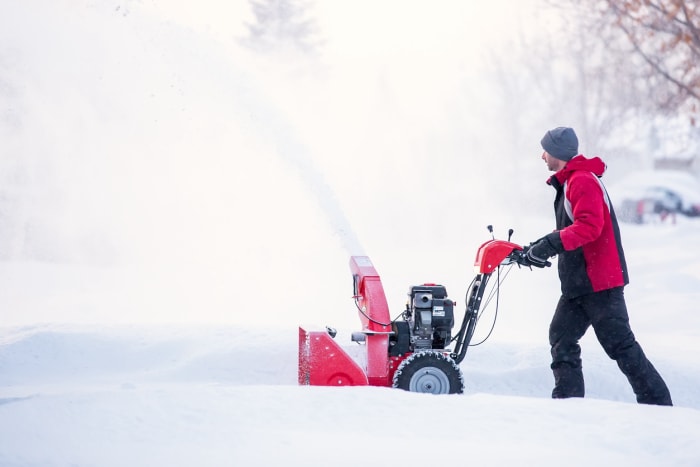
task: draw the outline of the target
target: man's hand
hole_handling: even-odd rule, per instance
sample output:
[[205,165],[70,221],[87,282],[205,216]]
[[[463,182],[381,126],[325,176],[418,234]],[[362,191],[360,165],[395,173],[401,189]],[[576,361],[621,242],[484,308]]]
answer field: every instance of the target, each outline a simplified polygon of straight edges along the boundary
[[[542,268],[551,266],[551,263],[547,260],[558,253],[548,235],[529,245],[523,247],[522,259],[519,263],[525,266],[532,266]],[[557,234],[549,234],[553,236]]]
[[544,259],[532,254],[532,246],[524,246],[523,251],[521,257],[518,262],[520,264],[527,267],[535,267],[542,268],[551,266],[551,263],[545,259]]
[[548,235],[529,245],[529,247],[527,250],[527,254],[532,258],[541,261],[545,261],[558,253]]

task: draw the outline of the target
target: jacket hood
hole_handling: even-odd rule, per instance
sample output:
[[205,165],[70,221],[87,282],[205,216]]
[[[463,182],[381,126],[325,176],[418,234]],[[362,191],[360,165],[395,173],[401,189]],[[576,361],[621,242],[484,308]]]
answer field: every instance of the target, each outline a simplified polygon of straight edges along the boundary
[[587,158],[582,155],[578,155],[570,160],[565,166],[564,168],[557,172],[548,179],[546,183],[551,184],[552,178],[556,177],[560,184],[563,184],[570,176],[573,172],[580,171],[586,171],[591,172],[598,177],[602,177],[606,169],[606,165],[600,157]]

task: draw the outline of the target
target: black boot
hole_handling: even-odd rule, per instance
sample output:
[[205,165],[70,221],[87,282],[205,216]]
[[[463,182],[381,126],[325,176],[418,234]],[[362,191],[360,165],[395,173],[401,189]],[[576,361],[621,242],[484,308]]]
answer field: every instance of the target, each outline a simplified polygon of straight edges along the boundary
[[640,345],[635,341],[631,346],[619,352],[616,356],[616,361],[620,369],[626,376],[635,394],[638,403],[655,405],[672,406],[672,402],[670,392],[663,379],[645,355]]
[[552,392],[552,398],[584,397],[585,389],[583,374],[581,366],[575,367],[566,362],[559,362],[551,366],[553,371],[555,386]]

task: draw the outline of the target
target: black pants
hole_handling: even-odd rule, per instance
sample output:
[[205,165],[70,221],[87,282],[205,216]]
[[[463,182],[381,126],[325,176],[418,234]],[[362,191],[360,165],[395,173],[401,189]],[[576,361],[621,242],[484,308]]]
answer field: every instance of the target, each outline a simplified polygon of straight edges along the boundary
[[581,349],[579,343],[589,326],[593,327],[598,340],[609,357],[614,360],[629,382],[639,403],[662,405],[672,405],[670,393],[663,379],[647,358],[631,330],[622,286],[572,299],[561,297],[559,301],[549,329],[549,336],[555,385],[552,394],[552,398],[583,397],[585,392],[581,360]]

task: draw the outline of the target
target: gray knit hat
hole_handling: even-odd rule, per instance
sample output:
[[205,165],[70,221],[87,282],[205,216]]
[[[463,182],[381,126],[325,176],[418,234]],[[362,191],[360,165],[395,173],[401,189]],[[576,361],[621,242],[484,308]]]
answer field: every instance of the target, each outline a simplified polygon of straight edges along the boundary
[[578,139],[573,129],[569,127],[557,127],[557,128],[547,131],[541,141],[541,145],[546,152],[556,158],[564,161],[568,161],[578,154]]

